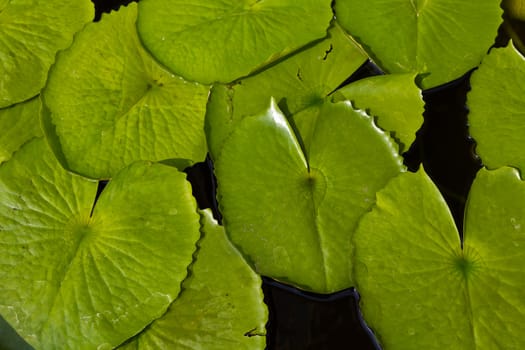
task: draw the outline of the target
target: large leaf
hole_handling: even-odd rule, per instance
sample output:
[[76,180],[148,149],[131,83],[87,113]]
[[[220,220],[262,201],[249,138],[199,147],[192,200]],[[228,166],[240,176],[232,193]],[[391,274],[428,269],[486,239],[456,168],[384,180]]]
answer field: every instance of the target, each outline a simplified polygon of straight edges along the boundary
[[288,113],[293,114],[312,105],[322,103],[325,97],[332,92],[363,64],[367,58],[363,50],[335,23],[329,30],[327,38],[309,47],[253,76],[239,80],[232,84],[227,85],[217,84],[213,87],[208,106],[206,117],[207,139],[212,155],[217,158],[224,141],[242,118],[255,114],[266,108],[270,98],[274,97],[280,107]]
[[265,325],[268,313],[263,301],[260,278],[249,266],[244,259],[228,240],[222,227],[215,222],[210,211],[204,211],[201,215],[203,237],[199,243],[199,249],[195,263],[191,266],[189,277],[184,281],[181,294],[173,303],[167,313],[120,350],[190,349],[194,350],[247,349],[265,349]]
[[254,265],[258,272],[312,291],[327,293],[351,286],[351,237],[360,216],[373,205],[376,191],[384,186],[389,179],[403,170],[400,158],[390,139],[374,125],[372,119],[363,112],[354,110],[349,103],[326,103],[316,125],[308,154],[304,155],[299,143],[284,116],[273,101],[271,106],[264,113],[243,119],[227,141],[216,164],[216,172],[218,180],[219,200],[227,232],[232,240]]
[[451,215],[437,188],[423,171],[403,174],[391,181],[377,196],[376,206],[362,220],[354,236],[356,265],[355,276],[359,290],[364,318],[377,334],[385,350],[402,349],[522,349],[525,345],[525,300],[522,295],[525,285],[525,255],[523,249],[525,242],[525,186],[514,169],[502,168],[495,171],[481,170],[472,186],[467,205],[463,249]]
[[361,79],[338,90],[336,99],[343,97],[351,101],[354,107],[365,110],[371,115],[377,118],[376,122],[383,129],[391,132],[393,137],[397,140],[400,145],[400,152],[406,151],[414,141],[416,136],[416,132],[421,126],[423,121],[424,103],[421,91],[415,83],[413,74],[388,74]]
[[493,49],[483,62],[479,69],[473,73],[471,80],[472,89],[469,93],[467,102],[470,112],[468,116],[471,134],[477,142],[476,150],[485,165],[492,168],[508,165],[525,170],[525,83],[525,59],[512,45],[505,48]]
[[333,16],[329,0],[303,0],[299,2],[295,0],[194,0],[190,2],[182,0],[141,0],[139,6],[138,30],[144,43],[154,56],[174,72],[188,79],[205,83],[222,82],[227,83],[246,75],[307,44],[326,35],[326,30]]
[[391,73],[403,73],[416,72],[422,74],[421,86],[425,89],[437,86],[460,77],[469,70],[477,66],[496,38],[501,19],[502,12],[499,1],[489,0],[470,1],[466,0],[394,0],[390,1],[378,0],[364,1],[349,0],[335,2],[337,20],[354,36],[359,39],[364,46],[369,48],[376,61],[382,68]]
[[169,305],[178,296],[181,281],[185,278],[199,234],[199,223],[190,186],[185,180],[185,175],[170,167],[142,162],[131,165],[116,176],[104,190],[92,212],[93,202],[97,189],[97,183],[71,174],[62,169],[42,139],[35,139],[23,147],[8,161],[0,165],[0,296],[0,313],[34,348],[53,349],[62,348],[79,349],[115,347],[144,328],[150,322],[164,314]]
[[44,85],[49,68],[53,62],[58,51],[69,46],[74,34],[93,18],[94,12],[93,4],[87,0],[66,1],[48,0],[1,0],[0,5],[0,108],[26,100],[37,95]]
[[13,153],[17,150],[25,143],[31,139],[42,135],[39,120],[39,116],[41,104],[39,98],[35,98],[27,102],[18,104],[8,108],[0,109],[0,164],[10,158]]
[[183,158],[201,162],[206,156],[206,143],[203,129],[208,87],[194,83],[190,83],[168,72],[152,59],[141,46],[135,28],[137,5],[133,3],[109,15],[105,15],[100,22],[88,25],[76,38],[72,46],[58,56],[56,64],[51,70],[48,83],[43,93],[44,101],[47,108],[45,115],[48,135],[56,146],[55,152],[68,169],[92,178],[109,178],[126,165],[136,160],[150,160],[155,161],[173,158]]

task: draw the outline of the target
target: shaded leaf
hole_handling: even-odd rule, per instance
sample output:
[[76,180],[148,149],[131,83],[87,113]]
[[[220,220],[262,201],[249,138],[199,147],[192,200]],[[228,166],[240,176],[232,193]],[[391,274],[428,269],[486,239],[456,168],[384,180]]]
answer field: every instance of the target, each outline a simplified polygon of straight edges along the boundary
[[8,161],[0,165],[0,296],[0,313],[24,339],[36,348],[52,349],[59,348],[85,349],[114,347],[140,331],[149,323],[163,314],[179,293],[181,280],[185,279],[199,233],[198,215],[195,211],[195,202],[184,174],[171,167],[143,162],[131,165],[116,176],[105,189],[92,212],[93,201],[97,190],[97,183],[68,173],[61,168],[42,139],[35,139],[23,147]]
[[273,102],[269,109],[256,116],[244,118],[226,142],[221,155],[216,164],[216,172],[218,180],[219,200],[227,232],[232,240],[254,265],[259,273],[317,292],[326,293],[343,289],[352,285],[351,264],[351,237],[360,216],[372,206],[376,192],[392,177],[403,171],[402,162],[389,138],[374,125],[372,119],[363,112],[354,110],[349,103],[325,103],[312,136],[311,145],[306,157],[286,119]]
[[525,343],[522,336],[525,329],[525,303],[523,299],[525,255],[522,250],[525,239],[521,225],[525,222],[525,186],[514,169],[504,168],[494,171],[481,170],[472,186],[467,205],[463,249],[451,215],[437,188],[421,169],[417,174],[405,173],[392,180],[377,196],[376,206],[364,216],[354,237],[356,266],[355,276],[361,296],[362,311],[367,322],[377,334],[385,350],[397,349],[521,349]]
[[180,0],[141,0],[139,6],[138,29],[144,44],[156,58],[174,72],[190,80],[206,83],[222,82],[227,83],[250,73],[317,39],[323,38],[333,16],[329,0],[304,0],[299,2],[292,0],[195,0],[191,2]]
[[50,73],[48,84],[43,92],[45,126],[55,152],[66,168],[90,178],[109,178],[126,165],[137,160],[149,160],[156,161],[174,158],[190,159],[194,162],[202,161],[206,154],[206,143],[203,129],[206,102],[209,88],[195,83],[190,83],[168,72],[151,58],[142,47],[137,35],[135,25],[138,4],[133,3],[115,12],[104,16],[100,22],[90,24],[78,35],[70,48],[60,54]]

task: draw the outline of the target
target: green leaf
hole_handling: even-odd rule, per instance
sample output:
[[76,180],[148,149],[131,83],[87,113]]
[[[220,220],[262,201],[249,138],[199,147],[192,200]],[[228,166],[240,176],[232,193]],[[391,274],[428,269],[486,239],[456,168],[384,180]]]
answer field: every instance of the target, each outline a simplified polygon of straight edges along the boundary
[[132,164],[116,176],[106,187],[93,210],[93,203],[97,189],[97,183],[66,172],[59,165],[42,139],[35,139],[23,147],[8,161],[0,165],[0,296],[0,313],[24,339],[36,348],[103,349],[117,346],[163,314],[180,291],[180,283],[186,276],[199,234],[199,224],[190,185],[185,180],[185,175],[171,167],[143,162]]
[[525,123],[525,86],[523,82],[525,78],[525,58],[511,45],[505,48],[492,49],[490,53],[484,60],[479,69],[472,74],[471,81],[472,88],[468,95],[467,102],[470,112],[468,116],[470,133],[477,142],[476,152],[480,155],[484,164],[490,168],[494,168],[507,165],[517,167],[523,171],[525,167],[525,154],[523,150],[525,146],[524,131]]
[[347,0],[349,1],[337,1],[335,5],[336,16],[341,25],[369,49],[377,64],[390,73],[418,73],[422,75],[421,88],[426,89],[440,85],[460,77],[469,70],[477,66],[487,51],[493,44],[498,32],[498,27],[502,23],[500,2],[491,0],[468,1],[446,0],[401,0],[385,1],[381,0],[363,1]]
[[402,349],[519,349],[524,347],[523,333],[525,329],[525,302],[523,298],[525,257],[523,253],[525,222],[525,185],[519,178],[518,172],[509,167],[493,171],[481,170],[472,186],[467,206],[463,249],[451,215],[437,188],[421,169],[417,174],[405,173],[394,179],[378,193],[376,205],[371,212],[364,216],[354,237],[355,249],[355,276],[361,296],[362,311],[367,322],[377,334],[385,350]]
[[261,114],[243,119],[226,142],[221,155],[216,164],[216,173],[218,180],[219,200],[227,232],[232,240],[253,264],[258,272],[312,291],[327,293],[343,289],[352,285],[351,264],[351,237],[360,216],[370,208],[374,202],[376,191],[384,186],[389,179],[403,170],[402,161],[388,136],[378,129],[364,112],[354,110],[348,102],[335,103],[328,102],[323,106],[312,137],[311,146],[306,158],[299,143],[284,116],[272,101],[271,107]]
[[156,161],[174,158],[190,159],[195,162],[204,160],[206,153],[206,142],[203,128],[206,103],[209,87],[185,81],[167,71],[152,59],[142,47],[137,35],[135,25],[137,13],[137,4],[133,3],[115,12],[104,16],[100,22],[88,25],[76,38],[72,46],[58,56],[57,61],[50,73],[49,81],[43,93],[43,99],[46,106],[44,117],[48,137],[55,146],[54,150],[66,168],[91,178],[109,178],[125,166],[136,160],[149,160]]
[[42,132],[40,128],[39,117],[41,103],[39,98],[35,98],[30,101],[12,106],[4,109],[0,109],[0,130],[3,130],[0,134],[0,164],[10,159],[13,153],[17,150],[25,143],[33,138],[42,136]]
[[87,0],[68,1],[44,0],[27,1],[23,0],[1,0],[0,5],[0,108],[21,102],[37,95],[45,83],[48,71],[55,58],[56,53],[70,45],[74,34],[82,28],[85,24],[93,19],[94,9],[92,2]]
[[183,291],[163,317],[157,320],[131,342],[120,348],[129,350],[166,349],[202,349],[206,350],[223,349],[265,349],[265,323],[267,322],[268,312],[263,302],[260,277],[251,269],[242,256],[229,242],[222,227],[215,222],[210,211],[202,211],[201,218],[203,237],[199,243],[199,249],[194,263],[190,268],[190,275],[184,282],[182,287]]
[[181,0],[141,0],[139,6],[138,29],[144,44],[156,58],[174,72],[190,80],[206,83],[222,82],[227,83],[243,76],[248,75],[314,40],[323,38],[333,16],[330,0],[304,0],[300,2],[293,0],[195,0],[190,2]]
[[359,80],[344,87],[336,92],[337,99],[342,97],[351,101],[355,108],[366,110],[368,114],[377,117],[376,123],[383,129],[391,132],[393,136],[400,145],[400,152],[406,151],[414,141],[416,132],[421,126],[423,121],[424,103],[421,91],[415,83],[413,74],[391,74],[371,77]]
[[322,103],[325,97],[332,92],[363,64],[367,58],[363,51],[336,23],[329,30],[327,38],[308,47],[251,77],[239,80],[229,85],[216,84],[212,89],[206,116],[207,139],[212,155],[217,159],[224,142],[240,120],[246,116],[254,115],[267,107],[270,98],[274,97],[280,107],[289,114],[294,114],[312,105]]

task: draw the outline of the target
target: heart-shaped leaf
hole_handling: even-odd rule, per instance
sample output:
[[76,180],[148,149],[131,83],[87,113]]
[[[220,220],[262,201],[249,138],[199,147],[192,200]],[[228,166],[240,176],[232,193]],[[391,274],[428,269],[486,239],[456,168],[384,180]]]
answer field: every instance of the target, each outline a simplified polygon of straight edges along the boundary
[[270,108],[261,114],[243,119],[225,143],[220,157],[216,163],[216,172],[218,180],[219,200],[227,232],[232,240],[254,265],[258,272],[312,291],[328,293],[352,286],[351,263],[351,237],[360,216],[370,208],[374,202],[376,191],[384,186],[390,178],[403,171],[402,161],[389,137],[377,128],[370,117],[363,112],[354,110],[349,102],[331,103],[324,104],[316,125],[307,157],[303,153],[297,139],[284,116],[273,102]]
[[477,142],[476,152],[480,155],[484,164],[489,167],[494,168],[507,165],[517,167],[525,171],[525,154],[523,150],[525,146],[525,83],[525,59],[512,44],[505,48],[492,49],[490,53],[484,60],[479,69],[473,73],[471,80],[472,89],[469,93],[467,102],[470,112],[468,116],[471,134]]
[[165,315],[157,320],[133,340],[119,349],[123,350],[190,349],[198,350],[243,349],[265,349],[265,329],[268,313],[263,301],[261,286],[262,280],[249,266],[244,259],[228,240],[222,227],[215,222],[210,211],[203,211],[201,215],[201,229],[203,233],[195,263],[190,267],[190,276],[184,281],[180,296],[174,301]]
[[332,92],[363,64],[367,58],[362,49],[335,23],[329,30],[327,38],[264,70],[255,75],[228,85],[217,84],[213,87],[209,101],[206,116],[207,140],[213,157],[217,158],[224,142],[235,127],[237,122],[246,116],[254,115],[267,107],[269,99],[273,97],[278,102],[279,106],[289,114],[294,114],[312,105],[322,103],[325,97]]
[[28,99],[37,95],[45,83],[48,71],[55,58],[56,53],[70,45],[74,34],[93,18],[94,12],[93,4],[87,0],[68,1],[46,0],[25,1],[21,0],[2,0],[0,6],[0,108],[8,106]]
[[355,108],[366,110],[367,113],[377,118],[376,123],[384,130],[391,131],[392,135],[400,145],[400,152],[406,151],[415,140],[416,132],[421,126],[423,121],[424,103],[421,91],[415,83],[413,74],[390,74],[370,77],[356,81],[338,90],[334,97],[337,100],[342,98],[350,100]]
[[491,0],[468,1],[446,0],[395,0],[391,1],[377,0],[364,1],[349,0],[335,2],[336,18],[354,37],[359,39],[364,46],[369,48],[376,61],[382,68],[391,73],[409,73],[414,72],[422,74],[421,88],[427,89],[450,81],[460,77],[469,70],[477,66],[487,51],[493,44],[498,32],[498,26],[502,24],[500,2]]
[[206,83],[222,82],[227,83],[246,75],[315,40],[323,38],[333,16],[330,0],[304,0],[300,2],[293,0],[194,0],[190,2],[182,0],[140,0],[139,7],[138,29],[144,44],[156,58],[174,72],[190,80]]
[[35,137],[42,136],[42,132],[40,128],[39,117],[41,104],[39,98],[35,98],[27,102],[18,104],[11,107],[0,110],[0,130],[3,130],[0,134],[0,164],[5,161],[11,158],[12,154],[17,150],[25,143]]
[[376,333],[385,350],[404,349],[522,349],[525,345],[525,300],[522,295],[525,285],[525,255],[523,249],[525,242],[525,185],[520,179],[517,171],[509,167],[494,171],[480,170],[470,192],[467,205],[463,248],[449,210],[435,185],[421,169],[417,174],[405,173],[394,179],[378,193],[376,205],[371,212],[364,216],[354,237],[355,249],[355,276],[360,293],[363,313],[367,322]]
[[184,174],[171,167],[143,162],[132,164],[116,176],[105,189],[92,211],[93,203],[97,189],[97,183],[66,172],[59,165],[43,139],[35,139],[23,147],[8,161],[0,165],[0,296],[0,314],[35,348],[51,349],[66,348],[73,349],[112,348],[139,332],[155,319],[163,315],[180,290],[180,284],[186,276],[199,235],[199,224],[190,185],[186,182]]
[[90,24],[78,35],[70,48],[60,54],[50,73],[49,80],[42,96],[46,107],[44,117],[48,136],[55,147],[54,151],[66,168],[91,178],[109,178],[128,164],[136,160],[149,160],[156,161],[174,158],[182,158],[201,162],[206,156],[206,142],[203,128],[206,104],[209,87],[194,83],[189,83],[167,71],[152,59],[141,45],[136,32],[137,4],[133,3],[116,12],[103,16],[100,22]]

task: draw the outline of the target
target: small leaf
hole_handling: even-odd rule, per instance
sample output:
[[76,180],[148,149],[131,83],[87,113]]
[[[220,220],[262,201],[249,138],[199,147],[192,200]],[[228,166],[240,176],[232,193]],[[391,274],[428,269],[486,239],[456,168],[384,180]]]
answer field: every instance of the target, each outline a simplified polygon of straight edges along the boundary
[[206,117],[207,139],[211,152],[215,159],[219,156],[222,145],[239,121],[246,116],[254,115],[267,107],[269,99],[273,97],[288,114],[294,114],[312,105],[322,103],[325,97],[332,92],[363,64],[367,58],[363,50],[335,23],[329,30],[327,38],[302,50],[282,61],[248,78],[241,79],[230,85],[215,84],[213,88],[208,105]]
[[35,139],[23,147],[8,161],[0,165],[0,296],[0,313],[24,339],[36,348],[51,349],[63,348],[76,349],[107,348],[117,346],[163,314],[180,291],[180,283],[185,278],[199,234],[198,216],[195,210],[195,202],[184,174],[171,167],[143,162],[132,164],[116,176],[106,187],[93,210],[93,202],[97,189],[97,183],[66,172],[61,168],[42,139]]
[[424,103],[421,91],[415,83],[413,74],[389,74],[387,75],[375,76],[359,80],[344,87],[337,91],[337,98],[342,97],[351,101],[354,107],[365,110],[371,115],[377,118],[377,124],[383,129],[391,132],[400,145],[400,152],[406,151],[414,141],[416,136],[416,132],[421,126],[423,121]]
[[190,268],[190,275],[184,282],[180,296],[174,301],[165,315],[157,320],[131,342],[120,348],[129,350],[182,349],[206,350],[223,349],[265,349],[265,325],[267,321],[268,312],[264,304],[260,277],[251,269],[242,256],[229,242],[222,227],[215,222],[210,211],[202,211],[201,216],[201,229],[204,235],[200,242],[196,260]]
[[24,144],[33,138],[42,136],[42,132],[40,128],[39,117],[41,103],[39,98],[35,98],[27,102],[18,104],[11,107],[0,110],[0,130],[3,130],[0,134],[0,164],[10,159],[13,153],[19,149]]
[[232,240],[254,265],[259,273],[317,292],[328,293],[352,286],[351,261],[351,237],[360,216],[373,205],[376,191],[384,186],[389,179],[403,170],[402,162],[389,138],[374,125],[372,119],[363,112],[354,110],[348,102],[335,103],[327,102],[322,108],[306,157],[286,119],[274,103],[264,112],[256,116],[244,118],[226,142],[216,166],[220,204],[227,232]]
[[72,46],[58,56],[57,61],[50,73],[49,81],[43,93],[43,99],[45,104],[44,123],[55,152],[67,169],[91,178],[110,178],[125,166],[136,160],[148,160],[157,161],[174,158],[190,159],[194,162],[202,161],[206,155],[206,142],[203,128],[205,111],[209,87],[188,82],[168,72],[151,58],[140,44],[136,31],[137,4],[132,3],[116,12],[104,16],[100,22],[90,24],[76,37]]
[[363,314],[367,322],[378,336],[385,350],[404,349],[521,349],[525,344],[522,336],[525,331],[525,302],[523,298],[525,257],[523,252],[525,224],[525,186],[514,169],[502,168],[495,171],[480,170],[471,189],[467,205],[463,249],[451,215],[437,188],[421,169],[417,174],[405,173],[392,180],[377,196],[376,206],[364,216],[354,237],[355,247],[355,275],[360,294]]
[[490,53],[484,60],[479,69],[472,74],[471,81],[472,88],[468,95],[467,102],[470,112],[468,116],[470,133],[477,142],[476,152],[480,155],[484,164],[491,168],[495,168],[507,165],[517,167],[523,171],[525,170],[525,154],[523,150],[525,146],[524,132],[525,124],[525,87],[523,83],[525,79],[525,59],[512,45],[505,48],[492,49]]
[[335,2],[336,17],[343,27],[352,35],[360,40],[363,45],[369,49],[377,64],[390,73],[420,73],[422,78],[421,87],[425,89],[437,86],[458,78],[471,69],[477,66],[487,51],[493,44],[498,32],[498,27],[502,23],[500,2],[491,0],[467,1],[445,0],[401,0],[385,1],[381,0],[363,1],[348,0]]
[[91,1],[85,0],[68,1],[46,0],[25,1],[17,0],[2,0],[0,6],[0,108],[24,101],[37,95],[45,83],[48,71],[55,58],[56,53],[70,45],[74,34],[94,17],[94,8]]
[[190,2],[181,0],[140,0],[139,7],[138,29],[144,44],[156,58],[174,72],[190,80],[208,84],[216,82],[228,83],[238,78],[248,75],[293,51],[317,39],[323,38],[333,16],[330,0],[304,0],[299,3],[294,0],[194,0]]

